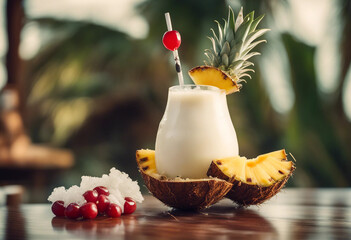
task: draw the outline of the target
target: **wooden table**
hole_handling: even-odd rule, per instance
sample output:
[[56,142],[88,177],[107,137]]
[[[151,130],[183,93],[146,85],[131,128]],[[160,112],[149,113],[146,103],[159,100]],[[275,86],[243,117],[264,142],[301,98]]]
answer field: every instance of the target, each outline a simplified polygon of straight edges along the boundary
[[56,239],[191,239],[256,239],[351,239],[351,189],[286,189],[265,204],[258,207],[251,207],[244,209],[239,208],[228,200],[224,200],[208,209],[201,212],[183,212],[170,209],[151,196],[145,196],[145,201],[140,205],[135,213],[115,219],[104,217],[99,217],[94,220],[85,220],[77,221],[54,217],[50,210],[50,204],[25,204],[18,208],[12,208],[0,207],[0,239],[45,239],[49,240]]

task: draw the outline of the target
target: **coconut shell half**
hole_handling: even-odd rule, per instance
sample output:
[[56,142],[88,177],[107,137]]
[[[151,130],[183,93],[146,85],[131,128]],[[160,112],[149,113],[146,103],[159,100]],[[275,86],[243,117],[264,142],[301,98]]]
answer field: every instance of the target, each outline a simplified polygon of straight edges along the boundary
[[[138,150],[136,153],[136,157],[139,169],[147,188],[155,197],[168,206],[180,209],[202,209],[208,207],[222,199],[230,190],[232,188],[232,184],[226,181],[217,178],[199,179],[169,179],[156,173],[156,169],[150,169],[150,166],[154,166],[153,162],[154,161],[154,151],[150,150]],[[148,165],[148,168],[144,167]]]
[[222,172],[214,162],[212,162],[208,171],[207,175],[219,178],[227,181],[233,184],[232,189],[227,193],[226,197],[232,200],[238,204],[245,206],[261,204],[277,194],[284,186],[292,174],[295,169],[293,165],[290,173],[285,177],[269,186],[265,187],[266,186],[253,185],[249,184],[239,181],[234,178],[230,178]]

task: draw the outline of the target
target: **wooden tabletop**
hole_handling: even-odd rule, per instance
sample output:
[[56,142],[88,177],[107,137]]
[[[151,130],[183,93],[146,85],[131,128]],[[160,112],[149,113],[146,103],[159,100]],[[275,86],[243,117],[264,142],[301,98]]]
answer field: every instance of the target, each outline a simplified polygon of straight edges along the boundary
[[54,217],[51,212],[49,204],[26,204],[17,208],[9,207],[0,207],[0,239],[62,239],[181,239],[256,239],[351,239],[351,189],[285,189],[274,198],[259,207],[239,208],[229,200],[224,200],[208,209],[201,212],[185,212],[173,210],[165,206],[152,196],[145,196],[145,201],[139,205],[135,213],[115,219],[104,217],[99,217],[94,220],[85,220],[77,221]]

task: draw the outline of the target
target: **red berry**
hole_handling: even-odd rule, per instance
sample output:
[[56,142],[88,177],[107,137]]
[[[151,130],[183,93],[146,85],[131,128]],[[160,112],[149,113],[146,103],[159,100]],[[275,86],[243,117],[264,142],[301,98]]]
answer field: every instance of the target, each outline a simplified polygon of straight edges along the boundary
[[74,203],[70,203],[66,208],[64,212],[64,213],[67,218],[74,219],[79,218],[81,216],[80,212],[80,208],[78,204]]
[[99,187],[95,187],[94,190],[98,192],[98,195],[104,195],[108,196],[110,195],[109,191],[106,187],[102,186],[97,186]]
[[51,210],[52,208],[52,212],[57,216],[60,217],[65,216],[64,211],[65,211],[64,202],[62,201],[55,201],[52,205]]
[[110,203],[108,207],[106,212],[108,216],[115,218],[120,217],[122,213],[121,207],[114,203]]
[[136,209],[136,203],[132,198],[128,197],[125,198],[124,209],[124,214],[129,214],[133,213]]
[[91,202],[88,202],[84,204],[80,207],[80,212],[83,217],[83,218],[88,219],[93,219],[97,216],[98,212],[98,209],[96,204]]
[[96,203],[99,213],[101,214],[105,213],[105,212],[108,207],[110,203],[110,202],[106,195],[99,195],[99,196]]
[[97,191],[93,190],[90,190],[86,191],[83,195],[83,196],[87,202],[91,202],[95,203],[97,201],[98,195],[99,195]]
[[179,32],[175,30],[171,30],[173,31],[168,31],[163,35],[163,39],[162,40],[165,47],[169,50],[174,51],[178,49],[181,43],[181,37]]

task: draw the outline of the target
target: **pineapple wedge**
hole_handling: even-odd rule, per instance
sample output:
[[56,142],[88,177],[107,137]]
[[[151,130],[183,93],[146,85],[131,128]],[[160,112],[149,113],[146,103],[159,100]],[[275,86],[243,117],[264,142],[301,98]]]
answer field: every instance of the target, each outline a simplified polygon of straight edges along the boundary
[[137,163],[140,169],[144,172],[149,175],[153,175],[157,173],[155,161],[155,152],[152,150],[147,149],[143,150],[139,150],[137,153]]
[[295,167],[292,161],[288,161],[285,149],[261,155],[253,159],[247,159],[244,157],[235,157],[213,160],[207,174],[209,176],[216,177],[233,183],[233,188],[226,196],[241,205],[248,205],[259,204],[267,200],[279,192],[279,191],[285,184],[294,171]]
[[208,85],[217,87],[226,91],[226,94],[230,94],[236,92],[238,92],[240,89],[238,85],[229,75],[217,68],[208,66],[200,66],[194,68],[189,71],[189,75],[195,84],[200,85]]

